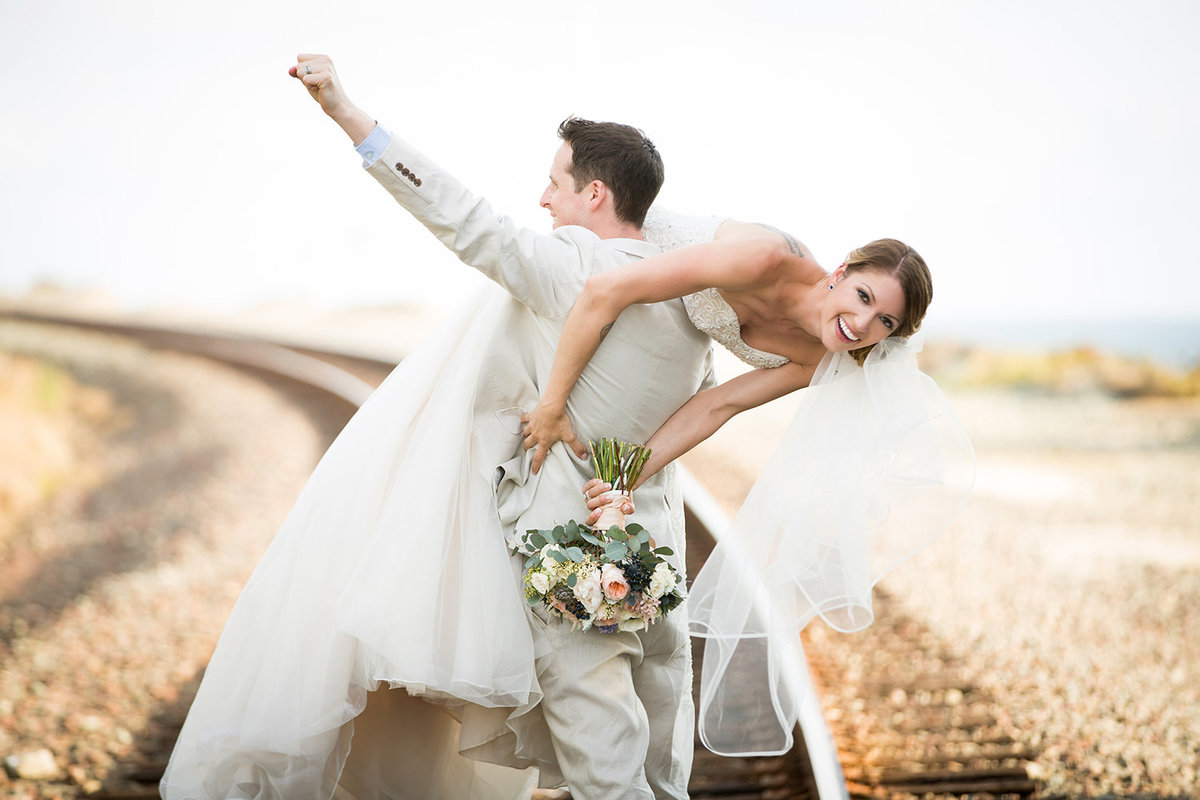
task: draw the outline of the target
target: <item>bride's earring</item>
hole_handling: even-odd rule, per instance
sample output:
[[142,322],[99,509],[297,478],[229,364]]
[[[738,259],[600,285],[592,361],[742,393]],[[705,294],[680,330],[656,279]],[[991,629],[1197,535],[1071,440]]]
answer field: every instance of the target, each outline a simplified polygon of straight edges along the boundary
[[831,291],[834,290],[834,284],[831,283],[829,286],[829,290]]

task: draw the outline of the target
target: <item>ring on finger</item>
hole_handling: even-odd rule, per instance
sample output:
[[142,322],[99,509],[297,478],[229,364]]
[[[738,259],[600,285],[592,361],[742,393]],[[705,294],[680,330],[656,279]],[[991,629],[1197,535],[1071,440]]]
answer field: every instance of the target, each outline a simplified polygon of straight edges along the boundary
[[305,74],[310,75],[312,74],[312,71],[311,66],[306,64],[305,67]]

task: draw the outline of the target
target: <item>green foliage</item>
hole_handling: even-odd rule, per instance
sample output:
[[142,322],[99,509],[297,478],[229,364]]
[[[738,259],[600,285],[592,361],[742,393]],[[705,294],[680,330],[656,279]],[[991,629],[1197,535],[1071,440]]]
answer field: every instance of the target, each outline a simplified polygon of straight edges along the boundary
[[580,534],[583,540],[598,547],[603,547],[604,543],[592,533],[590,529],[585,527],[580,529]]
[[669,613],[672,610],[680,605],[683,601],[683,597],[675,592],[669,592],[660,597],[660,607],[663,614]]

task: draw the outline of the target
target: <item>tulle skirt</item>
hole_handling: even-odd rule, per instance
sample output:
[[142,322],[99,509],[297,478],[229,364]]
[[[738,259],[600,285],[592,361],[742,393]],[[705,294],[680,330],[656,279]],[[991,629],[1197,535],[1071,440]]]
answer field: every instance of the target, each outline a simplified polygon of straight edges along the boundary
[[[447,756],[455,765],[438,767],[428,743],[443,740],[470,754],[515,768],[538,766],[553,776],[553,755],[532,711],[541,699],[526,608],[495,510],[492,470],[521,449],[519,431],[504,426],[495,411],[529,402],[533,387],[514,380],[483,382],[480,375],[504,366],[496,345],[520,309],[501,289],[489,287],[402,363],[351,420],[321,460],[234,607],[208,667],[160,787],[165,798],[330,798],[349,754],[355,719],[366,706],[369,692],[391,686],[439,705],[386,700],[398,713],[377,715],[372,729],[394,739],[424,715],[425,749],[372,749],[360,738],[359,785],[369,787],[373,776],[405,766],[396,759],[411,759],[414,776],[445,770],[447,784],[430,787],[394,785],[389,797],[440,797],[456,781],[477,781],[471,796],[513,797],[530,784],[530,774]],[[360,754],[378,752],[375,765]]]

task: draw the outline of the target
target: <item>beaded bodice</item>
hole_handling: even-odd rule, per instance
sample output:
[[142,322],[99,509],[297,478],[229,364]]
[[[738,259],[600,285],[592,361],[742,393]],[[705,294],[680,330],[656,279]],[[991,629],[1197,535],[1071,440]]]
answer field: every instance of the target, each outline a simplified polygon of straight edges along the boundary
[[[742,340],[740,323],[735,313],[716,288],[710,288],[682,298],[686,311],[693,325],[748,365],[758,368],[776,368],[789,362],[787,358],[755,349]],[[711,241],[723,218],[689,216],[652,208],[646,219],[642,234],[647,240],[666,251]]]
[[716,288],[709,288],[682,298],[690,320],[701,331],[705,333],[742,361],[755,368],[776,368],[788,363],[788,358],[751,347],[742,340],[740,323],[734,311]]

